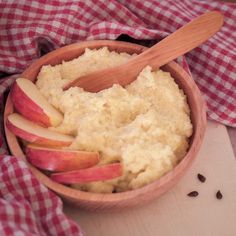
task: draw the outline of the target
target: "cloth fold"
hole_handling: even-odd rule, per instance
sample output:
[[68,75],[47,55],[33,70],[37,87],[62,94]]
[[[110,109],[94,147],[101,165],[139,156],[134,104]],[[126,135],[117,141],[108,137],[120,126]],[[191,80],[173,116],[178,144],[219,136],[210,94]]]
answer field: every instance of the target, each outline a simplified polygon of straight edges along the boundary
[[21,73],[31,63],[39,57],[41,52],[47,52],[65,45],[85,40],[104,39],[115,39],[124,34],[136,39],[149,40],[160,40],[175,30],[206,11],[213,10],[219,10],[224,16],[224,25],[219,32],[202,45],[186,54],[186,56],[192,75],[203,94],[207,103],[208,109],[207,113],[209,118],[230,126],[236,126],[236,71],[235,67],[236,61],[236,4],[232,3],[225,3],[214,1],[197,1],[191,0],[175,1],[171,0],[163,1],[141,1],[137,0],[131,1],[122,0],[118,1],[112,0],[94,0],[84,1],[80,0],[62,1],[34,1],[25,0],[17,2],[14,1],[4,1],[0,3],[2,11],[0,15],[0,71],[10,73]]
[[20,1],[8,0],[1,0],[0,5],[0,73],[13,75],[0,80],[1,112],[1,126],[0,153],[5,154],[0,157],[0,231],[2,235],[82,235],[80,228],[63,214],[61,200],[37,181],[22,161],[15,157],[8,156],[3,128],[3,120],[4,100],[7,90],[16,77],[35,60],[45,53],[65,45],[86,40],[105,39],[122,39],[121,35],[126,35],[138,42],[157,42],[194,18],[210,10],[219,10],[224,16],[224,24],[220,31],[202,45],[186,54],[186,59],[192,75],[205,98],[208,108],[207,112],[208,118],[236,128],[236,4],[213,1],[186,0],[180,1],[168,0],[164,1],[118,0],[57,0],[49,1],[24,0]]
[[15,157],[5,155],[1,155],[0,158],[0,231],[1,235],[23,235],[36,236],[59,235],[64,236],[68,235],[83,236],[80,227],[66,216],[64,214],[62,210],[62,202],[53,192],[49,191],[46,187],[39,183],[37,179],[32,174],[25,163]]

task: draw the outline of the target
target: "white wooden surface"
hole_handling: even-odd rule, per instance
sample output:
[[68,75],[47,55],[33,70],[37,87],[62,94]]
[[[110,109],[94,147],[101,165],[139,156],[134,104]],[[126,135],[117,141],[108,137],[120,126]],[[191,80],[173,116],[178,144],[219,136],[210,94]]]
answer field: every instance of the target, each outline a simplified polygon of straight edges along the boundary
[[[224,126],[209,121],[204,142],[198,157],[191,168],[177,185],[170,191],[158,199],[148,204],[138,208],[132,209],[126,209],[121,212],[109,213],[96,213],[83,211],[78,208],[70,206],[65,204],[64,211],[73,219],[78,222],[87,236],[153,236],[157,235],[164,236],[224,236],[236,236],[236,162],[226,129]],[[201,184],[196,177],[197,173],[202,173],[206,178],[206,182]],[[187,193],[194,190],[199,191],[199,196],[195,198],[188,197]],[[215,194],[217,190],[221,190],[223,196],[223,200],[217,200]]]

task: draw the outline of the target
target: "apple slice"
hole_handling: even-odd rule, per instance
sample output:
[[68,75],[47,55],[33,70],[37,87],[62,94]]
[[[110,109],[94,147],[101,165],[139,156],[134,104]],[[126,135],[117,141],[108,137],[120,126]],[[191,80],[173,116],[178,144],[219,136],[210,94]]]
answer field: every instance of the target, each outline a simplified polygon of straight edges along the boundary
[[112,179],[118,177],[122,175],[122,165],[119,163],[112,163],[114,164],[110,164],[102,166],[98,166],[80,170],[67,172],[57,173],[51,175],[51,179],[57,182],[67,184],[84,183],[98,181],[102,181]]
[[69,171],[86,168],[96,165],[99,161],[99,153],[97,152],[91,152],[71,150],[56,149],[44,147],[37,146],[31,144],[26,147],[26,156],[30,163],[37,167],[41,169],[53,171]]
[[62,134],[56,132],[40,126],[26,119],[20,115],[16,113],[13,113],[8,116],[6,123],[7,128],[13,133],[17,136],[27,141],[32,143],[39,144],[47,146],[68,146],[72,143],[74,139],[73,137],[68,135]]
[[14,106],[17,111],[25,117],[30,120],[38,123],[42,125],[47,127],[52,126],[57,126],[61,123],[63,119],[63,115],[49,103],[46,99],[40,92],[36,86],[33,82],[27,79],[22,78],[18,78],[14,83],[11,92],[11,98]]

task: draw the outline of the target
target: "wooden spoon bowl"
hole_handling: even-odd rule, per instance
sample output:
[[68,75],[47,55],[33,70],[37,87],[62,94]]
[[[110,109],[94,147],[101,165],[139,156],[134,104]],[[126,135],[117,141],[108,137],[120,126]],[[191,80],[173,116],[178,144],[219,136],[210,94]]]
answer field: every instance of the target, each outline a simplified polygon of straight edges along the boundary
[[[93,193],[80,191],[55,182],[42,172],[28,163],[20,143],[16,136],[9,131],[5,125],[5,132],[9,148],[12,154],[18,158],[25,161],[35,176],[39,181],[64,199],[77,205],[81,208],[91,210],[111,210],[120,209],[143,204],[161,195],[170,189],[176,184],[189,168],[196,157],[202,142],[206,125],[206,118],[205,105],[199,90],[191,76],[181,67],[176,62],[171,62],[160,68],[166,71],[170,72],[172,76],[181,89],[185,92],[191,111],[191,119],[193,126],[193,133],[190,139],[190,146],[186,155],[178,165],[171,171],[160,179],[153,182],[141,188],[134,190],[120,193],[104,194]],[[81,55],[85,50],[85,48],[100,48],[106,46],[111,50],[119,52],[136,53],[138,54],[147,49],[140,45],[116,41],[99,40],[97,41],[90,41],[69,45],[56,50],[42,57],[36,61],[27,69],[23,72],[21,76],[30,80],[35,81],[38,73],[43,65],[55,65],[61,63],[63,60],[66,61],[73,59]],[[4,119],[4,124],[8,116],[8,115],[14,111],[13,105],[10,96],[8,96],[5,108]]]

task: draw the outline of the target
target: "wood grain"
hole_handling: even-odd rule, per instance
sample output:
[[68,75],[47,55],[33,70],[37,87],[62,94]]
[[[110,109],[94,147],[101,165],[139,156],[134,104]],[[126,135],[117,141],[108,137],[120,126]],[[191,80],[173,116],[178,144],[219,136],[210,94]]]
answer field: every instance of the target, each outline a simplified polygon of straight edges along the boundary
[[[5,131],[8,144],[12,154],[26,161],[34,175],[46,186],[68,201],[72,202],[82,208],[90,210],[108,210],[113,211],[117,209],[125,208],[138,205],[141,205],[158,197],[173,187],[181,178],[190,167],[193,162],[196,158],[202,142],[206,125],[206,120],[205,105],[200,93],[193,79],[178,65],[174,62],[171,62],[163,67],[163,70],[169,71],[175,79],[176,82],[184,91],[191,109],[191,119],[194,127],[193,134],[191,138],[189,151],[182,161],[170,172],[159,180],[156,181],[142,188],[136,190],[113,194],[98,194],[85,192],[73,189],[53,181],[47,176],[32,166],[27,162],[19,141],[5,126]],[[110,50],[123,51],[131,53],[139,53],[145,49],[143,46],[129,43],[114,41],[89,41],[84,43],[73,44],[59,49],[44,56],[30,66],[30,67],[20,76],[34,81],[41,67],[48,64],[54,65],[60,63],[64,60],[70,60],[82,54],[85,50],[85,48],[99,48],[107,45]],[[4,116],[4,123],[8,115],[14,111],[13,104],[9,95],[7,101]]]
[[137,76],[145,66],[150,65],[154,69],[158,68],[198,46],[209,38],[219,30],[223,23],[223,18],[222,14],[216,11],[210,11],[198,17],[168,36],[160,42],[145,51],[139,55],[130,59],[127,63],[113,68],[94,72],[88,75],[82,76],[66,85],[63,90],[65,90],[73,86],[78,86],[83,88],[87,91],[93,92],[97,92],[101,90],[112,86],[113,84],[117,83],[123,86],[129,84],[136,79]]

